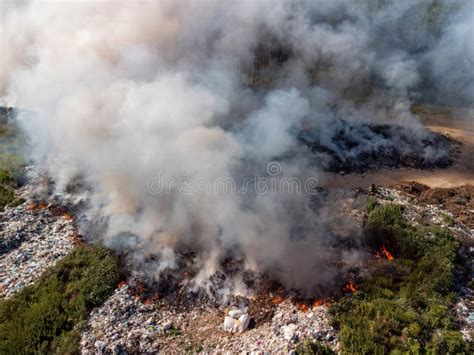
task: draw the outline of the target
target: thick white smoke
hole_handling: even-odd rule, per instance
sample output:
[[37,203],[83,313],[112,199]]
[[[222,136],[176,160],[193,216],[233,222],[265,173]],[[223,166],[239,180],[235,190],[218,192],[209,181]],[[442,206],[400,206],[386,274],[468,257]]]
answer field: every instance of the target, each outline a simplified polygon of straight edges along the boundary
[[139,272],[145,270],[148,276],[158,277],[163,270],[177,268],[176,251],[196,251],[197,283],[205,282],[218,270],[221,258],[230,255],[243,258],[247,269],[266,272],[289,286],[305,291],[330,284],[335,272],[328,264],[341,256],[334,247],[323,217],[310,206],[311,196],[304,194],[249,193],[242,195],[230,193],[204,194],[193,191],[184,194],[175,190],[159,194],[150,193],[150,182],[160,176],[163,181],[185,179],[190,182],[230,179],[241,182],[246,176],[265,173],[265,166],[274,159],[282,159],[280,176],[306,178],[314,173],[295,134],[307,121],[323,137],[331,137],[336,118],[354,122],[395,122],[423,132],[415,117],[408,110],[412,98],[422,97],[428,84],[430,95],[438,94],[433,85],[444,81],[443,91],[456,86],[460,102],[471,100],[473,71],[458,72],[459,65],[473,66],[472,2],[404,1],[207,1],[161,1],[2,2],[0,89],[6,100],[36,113],[22,122],[30,137],[36,162],[45,162],[61,193],[73,178],[82,177],[91,188],[88,215],[95,224],[100,217],[103,229],[89,235],[129,254]]

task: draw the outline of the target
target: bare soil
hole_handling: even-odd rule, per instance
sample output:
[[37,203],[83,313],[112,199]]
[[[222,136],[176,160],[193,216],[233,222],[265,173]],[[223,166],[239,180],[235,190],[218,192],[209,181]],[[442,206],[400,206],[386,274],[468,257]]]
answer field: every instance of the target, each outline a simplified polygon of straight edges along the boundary
[[428,186],[414,182],[409,183],[403,183],[398,187],[407,194],[417,198],[419,203],[426,205],[440,205],[454,216],[456,222],[461,223],[474,230],[474,185],[464,185],[452,188],[431,188]]

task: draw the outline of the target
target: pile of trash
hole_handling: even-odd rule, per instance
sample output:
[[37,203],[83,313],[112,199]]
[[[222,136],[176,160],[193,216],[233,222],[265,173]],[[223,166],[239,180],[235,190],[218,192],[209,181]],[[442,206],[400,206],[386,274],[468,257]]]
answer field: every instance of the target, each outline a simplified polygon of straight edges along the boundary
[[33,184],[27,184],[17,191],[18,197],[28,201],[16,207],[6,207],[4,211],[0,213],[0,297],[9,297],[23,287],[32,284],[42,273],[47,268],[55,264],[57,260],[66,255],[74,248],[75,225],[69,216],[52,213],[46,204],[35,204],[28,200],[32,194]]
[[[298,343],[307,339],[324,344],[337,352],[340,347],[337,331],[331,326],[327,302],[315,302],[312,306],[298,303],[290,297],[285,298],[271,293],[265,296],[259,295],[231,299],[225,304],[217,304],[192,294],[183,295],[184,302],[173,302],[182,290],[178,284],[172,287],[174,293],[166,295],[165,288],[158,290],[141,290],[133,280],[121,283],[105,303],[91,312],[86,324],[81,326],[81,350],[83,354],[119,354],[165,352],[292,352]],[[0,215],[0,297],[9,297],[23,287],[33,283],[47,268],[72,251],[76,242],[76,229],[72,216],[56,204],[50,204],[33,200],[35,183],[31,182],[17,190],[18,197],[27,201],[16,207],[7,207]],[[410,223],[417,224],[433,223],[450,229],[458,240],[474,241],[474,230],[456,220],[457,216],[440,204],[420,204],[416,196],[412,196],[399,189],[373,186],[369,192],[381,203],[394,203],[402,205],[404,215]],[[455,309],[461,332],[466,340],[472,340],[474,323],[473,300],[474,293],[471,285],[460,284]],[[355,225],[363,219],[366,194],[360,191],[348,195],[343,199],[345,218],[350,215]],[[473,254],[474,248],[465,247],[468,243],[463,246],[463,252]]]
[[223,324],[224,330],[228,331],[232,333],[238,333],[236,332],[242,333],[250,326],[251,317],[246,313],[247,312],[237,308],[232,308],[234,309],[229,310],[227,314],[224,319],[224,323]]
[[104,304],[92,312],[81,336],[81,350],[83,354],[110,353],[116,354],[184,351],[183,348],[190,352],[243,351],[290,351],[299,340],[308,338],[325,343],[335,350],[339,348],[336,330],[330,326],[327,311],[327,305],[320,305],[303,311],[290,300],[285,300],[274,306],[273,317],[257,325],[250,315],[247,308],[236,305],[229,307],[214,307],[210,305],[198,304],[189,309],[173,307],[165,302],[149,302],[140,298],[128,284],[122,284]]
[[158,339],[159,334],[171,329],[172,325],[157,309],[155,305],[142,302],[137,296],[132,295],[127,284],[115,290],[114,294],[100,307],[94,310],[90,315],[86,328],[82,334],[81,342],[82,354],[92,354],[109,352],[116,354],[126,351],[130,353],[135,351],[140,352],[149,352],[158,351],[160,347]]
[[[331,325],[328,311],[329,305],[323,302],[315,302],[312,306],[299,304],[290,298],[283,298],[274,303],[257,295],[241,299],[230,300],[226,305],[217,305],[205,302],[200,298],[190,297],[184,306],[179,306],[164,295],[156,294],[155,298],[140,297],[135,288],[127,285],[122,285],[107,302],[92,313],[82,334],[81,346],[83,354],[102,353],[112,353],[119,354],[143,352],[262,352],[291,352],[302,341],[307,339],[324,344],[337,352],[340,347],[337,331]],[[404,206],[403,213],[410,223],[433,223],[450,229],[457,238],[474,238],[472,230],[465,226],[452,221],[454,216],[440,205],[422,205],[396,188],[373,187],[370,192],[382,203],[396,203]],[[473,327],[472,296],[472,289],[463,285],[464,292],[459,291],[455,317],[459,320],[460,329],[466,340],[470,340]],[[353,214],[355,220],[362,220],[363,204],[358,202],[356,193],[348,204],[347,209],[359,208]],[[153,294],[146,293],[147,297]]]
[[373,187],[372,192],[382,203],[392,203],[400,205],[404,207],[403,212],[405,218],[412,224],[417,225],[429,223],[438,225],[444,228],[448,228],[458,240],[474,242],[474,230],[464,224],[456,222],[455,217],[452,212],[448,211],[443,205],[425,204],[418,203],[417,199],[407,194],[400,190],[393,188],[382,187]]
[[[269,321],[264,323],[246,331],[244,335],[236,335],[219,342],[215,349],[222,351],[228,351],[273,352],[288,352],[292,350],[298,342],[306,339],[325,344],[335,351],[339,351],[339,341],[337,337],[336,330],[331,326],[328,311],[329,305],[323,304],[303,309],[289,299],[283,301],[276,306],[273,316]],[[229,317],[229,315],[225,317],[224,328]]]

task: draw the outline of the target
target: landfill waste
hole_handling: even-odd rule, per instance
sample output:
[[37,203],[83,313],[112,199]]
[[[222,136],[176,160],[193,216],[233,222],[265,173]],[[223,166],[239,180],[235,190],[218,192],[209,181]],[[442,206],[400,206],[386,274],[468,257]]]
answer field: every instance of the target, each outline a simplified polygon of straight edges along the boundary
[[[121,285],[103,305],[92,312],[81,336],[81,348],[82,354],[112,353],[121,354],[182,351],[183,348],[212,352],[227,351],[290,351],[297,338],[308,338],[325,343],[336,351],[339,347],[336,331],[330,324],[326,305],[321,305],[304,312],[290,300],[286,300],[275,306],[274,315],[270,320],[250,328],[251,316],[244,310],[235,309],[228,312],[222,325],[222,315],[226,311],[210,306],[197,305],[191,309],[182,309],[166,306],[166,304],[146,302],[134,295],[130,285]],[[289,339],[285,336],[284,327],[290,324],[296,337]]]
[[163,333],[172,328],[172,324],[168,323],[168,319],[162,317],[161,313],[156,311],[155,305],[142,302],[139,298],[129,293],[129,285],[125,285],[115,291],[113,295],[100,307],[96,309],[91,313],[85,330],[82,334],[81,342],[82,354],[89,354],[103,353],[105,351],[116,353],[135,350],[141,352],[151,352],[160,350],[158,338],[158,334]]
[[[252,304],[258,303],[258,296],[250,297],[245,307],[238,303],[218,306],[190,297],[186,307],[180,308],[170,303],[164,298],[151,303],[133,293],[131,288],[127,285],[116,290],[113,296],[102,306],[93,312],[82,335],[82,352],[86,354],[99,353],[178,352],[185,350],[191,352],[292,352],[300,341],[307,339],[327,345],[337,353],[340,348],[337,330],[331,326],[327,302],[316,302],[311,306],[303,307],[290,298],[272,296],[275,300],[269,318],[259,317],[252,308]],[[445,222],[451,213],[439,205],[418,204],[416,200],[397,188],[374,187],[370,193],[381,203],[394,203],[402,205],[405,218],[412,224],[430,223],[448,228],[458,240],[474,240],[473,231],[463,224]],[[455,308],[455,315],[465,340],[471,339],[473,321],[472,304],[472,286],[459,284],[457,294],[457,304]],[[365,208],[363,204],[356,203],[359,196],[355,194],[344,195],[344,204],[343,209],[356,220],[362,221]]]
[[24,287],[33,283],[42,274],[44,270],[53,265],[60,259],[72,251],[75,241],[75,227],[70,215],[53,213],[46,203],[33,203],[30,198],[33,194],[35,183],[30,183],[17,190],[18,197],[27,201],[17,207],[7,207],[0,214],[0,297],[9,297]]
[[248,314],[239,309],[233,309],[228,312],[228,315],[224,319],[224,325],[223,323],[224,330],[234,333],[243,333],[248,328],[250,324],[251,318]]
[[[292,352],[299,342],[307,339],[324,344],[338,353],[340,347],[337,330],[331,326],[327,302],[315,302],[312,306],[299,304],[292,298],[269,292],[271,301],[254,296],[248,296],[245,302],[232,300],[227,304],[220,305],[189,294],[183,307],[163,295],[140,293],[138,283],[131,279],[121,283],[106,302],[92,311],[85,324],[80,327],[81,337],[80,345],[82,354],[121,354],[167,352],[270,352]],[[33,283],[47,268],[72,251],[77,240],[74,218],[53,199],[39,200],[35,197],[38,181],[33,180],[16,191],[19,198],[23,198],[26,202],[16,207],[7,207],[0,215],[0,297],[9,297],[22,288]],[[474,232],[470,227],[456,221],[455,215],[440,204],[421,204],[412,196],[397,188],[374,186],[369,192],[380,203],[395,203],[403,206],[404,217],[413,225],[432,223],[449,229],[462,244],[461,252],[472,259]],[[455,318],[466,341],[472,340],[474,321],[472,284],[458,284],[456,292]],[[360,196],[367,196],[363,191],[346,193],[337,208],[357,221],[362,222],[365,211],[364,204],[359,203]],[[172,292],[186,292],[180,289]]]
[[281,328],[281,330],[285,339],[288,341],[296,340],[297,339],[296,334],[296,325],[292,323],[293,324],[286,325]]

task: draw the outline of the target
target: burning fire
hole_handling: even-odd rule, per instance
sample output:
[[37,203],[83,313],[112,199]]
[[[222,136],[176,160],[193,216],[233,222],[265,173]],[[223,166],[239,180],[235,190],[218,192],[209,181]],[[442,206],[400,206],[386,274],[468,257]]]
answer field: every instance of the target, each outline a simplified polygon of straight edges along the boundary
[[382,252],[390,262],[392,259],[393,261],[394,257],[386,248],[385,245],[382,245],[381,252],[382,250]]
[[280,295],[278,294],[274,296],[271,301],[273,303],[271,304],[277,305],[283,302],[284,298]]
[[125,280],[121,281],[117,286],[119,288],[121,288],[127,285],[127,281]]
[[63,217],[68,221],[73,221],[74,219],[73,215],[70,213],[67,212],[63,214]]
[[45,202],[41,202],[37,204],[33,202],[29,204],[28,207],[29,210],[38,210],[47,208],[47,204]]
[[358,290],[356,286],[353,282],[349,281],[345,286],[345,288],[344,289],[353,293]]
[[324,302],[321,300],[317,300],[313,303],[313,307],[318,307],[322,305],[323,305]]
[[312,306],[313,308],[322,306],[323,305],[328,305],[330,304],[328,299],[319,299],[314,301]]
[[298,305],[298,309],[302,312],[307,312],[309,309],[308,305],[305,303],[299,303]]
[[375,254],[375,257],[379,258],[383,256],[384,256],[390,261],[394,259],[394,258],[393,254],[389,252],[385,245],[382,245],[382,246],[379,251],[378,250]]

